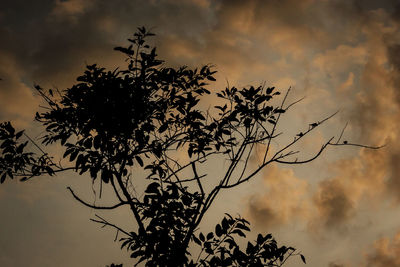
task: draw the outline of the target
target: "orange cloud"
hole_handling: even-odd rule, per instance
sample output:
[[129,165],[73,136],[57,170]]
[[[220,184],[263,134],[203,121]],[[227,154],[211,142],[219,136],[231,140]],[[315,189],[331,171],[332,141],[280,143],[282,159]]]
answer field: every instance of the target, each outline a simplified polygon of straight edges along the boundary
[[95,3],[95,0],[68,0],[64,1],[60,0],[57,0],[54,7],[52,11],[52,15],[56,18],[59,19],[67,17],[71,19],[75,16],[78,15],[83,14],[85,11],[87,9]]
[[307,181],[297,178],[292,169],[282,169],[275,165],[270,165],[263,172],[263,179],[265,191],[263,193],[251,196],[248,203],[248,212],[249,218],[253,220],[257,226],[264,227],[280,225],[288,223],[297,218],[307,216],[309,207],[305,196],[308,190],[308,185]]
[[385,237],[378,240],[374,242],[374,248],[372,252],[366,254],[366,261],[365,266],[368,267],[389,267],[387,266],[396,267],[400,267],[400,232],[394,236],[392,240]]

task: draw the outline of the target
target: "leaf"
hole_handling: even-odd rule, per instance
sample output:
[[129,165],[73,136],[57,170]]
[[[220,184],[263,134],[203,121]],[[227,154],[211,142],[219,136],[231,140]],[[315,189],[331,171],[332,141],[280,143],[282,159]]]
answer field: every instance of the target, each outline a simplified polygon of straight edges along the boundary
[[136,161],[138,162],[141,167],[145,166],[144,165],[142,160],[139,156],[135,156]]
[[6,173],[4,172],[1,177],[0,180],[1,185],[3,183],[4,183],[6,177]]
[[139,250],[137,251],[136,251],[131,254],[131,258],[136,258],[140,256],[144,255],[145,252],[140,250]]
[[158,131],[159,133],[163,133],[166,129],[167,131],[168,125],[168,123],[163,123],[165,124],[161,125]]
[[267,94],[271,94],[275,88],[276,87],[268,87],[266,91]]
[[257,239],[257,244],[259,244],[259,245],[263,243],[264,241],[264,239],[262,235],[260,234],[258,234]]
[[257,98],[254,103],[256,105],[258,105],[265,101],[267,98],[266,96],[261,96]]
[[92,145],[92,138],[88,137],[90,138],[85,139],[85,142],[84,140],[83,144],[86,149],[91,149]]
[[110,174],[109,170],[105,169],[103,169],[101,175],[101,180],[105,182],[106,183],[108,183],[111,177],[110,178]]
[[236,225],[236,229],[237,228],[247,231],[250,231],[250,228],[247,226],[241,223],[239,223]]
[[210,233],[208,233],[206,238],[208,239],[206,240],[209,240],[213,238],[214,236],[214,235],[211,231]]
[[207,76],[206,78],[211,81],[216,81],[216,79],[212,76]]
[[237,234],[242,237],[246,237],[246,235],[240,230],[238,229],[236,229],[232,231],[233,234]]
[[16,133],[15,138],[15,139],[19,139],[22,135],[24,131],[20,131]]
[[305,255],[300,254],[300,256],[304,264],[306,264],[306,260],[304,256]]
[[225,232],[228,230],[229,226],[228,220],[227,220],[225,216],[222,221],[222,228],[224,231]]
[[160,186],[158,182],[154,182],[150,184],[149,184],[146,190],[145,189],[145,193],[150,193],[154,194],[159,193],[159,190],[158,189]]
[[254,245],[252,243],[248,242],[246,250],[246,254],[252,254],[254,249]]
[[126,48],[122,47],[115,47],[114,49],[115,51],[119,51],[126,54],[131,56],[134,55],[134,51],[131,49]]
[[215,232],[218,237],[221,237],[222,233],[222,229],[220,224],[217,224],[215,228]]
[[76,150],[71,154],[69,161],[71,162],[74,161],[77,156],[79,152],[80,151]]
[[199,238],[203,243],[205,241],[205,237],[203,233],[201,233],[199,234]]
[[74,151],[72,148],[67,148],[63,156],[63,158],[65,158]]
[[194,234],[192,237],[195,243],[201,246],[201,242],[202,243]]

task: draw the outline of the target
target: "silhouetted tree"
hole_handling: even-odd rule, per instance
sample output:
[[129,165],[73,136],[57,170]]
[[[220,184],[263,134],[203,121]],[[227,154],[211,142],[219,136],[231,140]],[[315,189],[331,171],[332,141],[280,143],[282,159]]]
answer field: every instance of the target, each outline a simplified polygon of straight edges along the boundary
[[[16,132],[9,122],[0,124],[0,174],[1,184],[8,178],[20,177],[23,182],[42,175],[51,175],[72,170],[80,175],[89,174],[94,183],[99,183],[100,197],[103,185],[112,188],[116,204],[108,206],[95,205],[84,200],[68,187],[69,191],[77,201],[93,209],[108,210],[127,205],[138,227],[126,230],[98,215],[91,220],[105,226],[112,227],[125,236],[119,240],[134,258],[148,266],[281,266],[291,255],[299,255],[305,264],[304,256],[291,247],[279,246],[270,234],[264,235],[260,234],[243,249],[237,244],[237,238],[246,236],[245,232],[249,231],[249,222],[239,216],[235,218],[228,214],[216,226],[214,231],[204,234],[199,230],[200,223],[220,192],[236,187],[256,176],[263,168],[272,163],[299,164],[310,162],[316,158],[330,145],[355,145],[347,142],[339,144],[342,134],[335,143],[333,137],[326,141],[315,155],[306,159],[292,158],[297,152],[292,147],[335,114],[309,125],[285,145],[271,149],[272,141],[280,137],[277,128],[283,114],[297,102],[286,104],[290,88],[276,107],[270,101],[280,94],[274,87],[252,86],[240,89],[229,87],[217,93],[219,104],[212,109],[205,110],[198,107],[203,95],[211,93],[206,89],[207,82],[214,81],[215,72],[208,64],[199,69],[166,67],[157,57],[155,48],[150,48],[145,39],[153,34],[140,27],[128,46],[114,48],[126,56],[128,68],[109,71],[95,65],[88,66],[83,75],[77,78],[78,83],[63,91],[45,90],[39,86],[34,87],[47,105],[41,112],[37,113],[35,119],[45,127],[45,132],[41,138],[41,144],[45,146],[58,142],[65,149],[62,157],[50,156],[33,140],[22,131]],[[227,162],[222,174],[204,173],[209,160]],[[248,164],[256,146],[263,149],[261,163]],[[146,183],[144,194],[134,192],[136,183]],[[188,249],[195,245],[199,246],[199,255],[191,256]],[[29,141],[38,149],[38,153],[26,150]]]

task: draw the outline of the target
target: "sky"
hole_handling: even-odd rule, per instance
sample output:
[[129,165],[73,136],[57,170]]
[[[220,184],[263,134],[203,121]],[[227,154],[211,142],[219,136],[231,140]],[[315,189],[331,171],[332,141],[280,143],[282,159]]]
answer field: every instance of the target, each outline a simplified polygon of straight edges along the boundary
[[[347,123],[344,139],[357,143],[386,146],[379,150],[348,147],[330,148],[313,163],[296,166],[269,165],[259,176],[241,187],[220,196],[202,226],[206,229],[220,220],[224,212],[239,213],[250,220],[254,232],[272,233],[279,243],[295,247],[305,255],[309,266],[345,267],[352,266],[400,266],[400,205],[400,76],[400,4],[395,0],[372,1],[284,0],[213,1],[209,0],[160,0],[138,1],[73,0],[7,1],[2,0],[0,13],[0,121],[11,120],[18,129],[25,128],[33,138],[41,133],[32,119],[38,109],[40,102],[32,89],[36,83],[45,88],[69,88],[83,71],[86,64],[96,63],[111,69],[125,62],[112,48],[123,44],[139,27],[144,25],[158,35],[153,40],[160,57],[170,66],[186,65],[192,67],[213,64],[217,72],[217,82],[209,86],[212,91],[224,88],[228,84],[240,87],[265,83],[282,91],[292,88],[290,100],[306,97],[287,114],[280,128],[289,138],[313,123],[338,110],[338,114],[316,133],[308,137],[299,147],[306,156],[318,150],[325,140],[338,135]],[[67,193],[66,186],[70,185],[88,199],[94,198],[89,178],[69,175],[37,179],[28,183],[9,181],[0,186],[0,266],[104,266],[113,262],[129,263],[128,254],[120,250],[112,229],[101,229],[90,220],[96,213],[80,205]],[[127,225],[123,209],[105,215]],[[286,266],[301,266],[300,258],[292,258]]]

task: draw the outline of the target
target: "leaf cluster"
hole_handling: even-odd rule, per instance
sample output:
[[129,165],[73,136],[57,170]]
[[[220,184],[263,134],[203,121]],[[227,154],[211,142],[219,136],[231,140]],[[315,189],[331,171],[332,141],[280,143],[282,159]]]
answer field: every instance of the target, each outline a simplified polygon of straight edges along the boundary
[[[271,234],[262,235],[258,234],[257,239],[253,242],[248,242],[245,250],[242,250],[236,241],[237,237],[246,237],[245,232],[250,231],[249,222],[243,218],[239,217],[234,218],[230,215],[226,214],[221,223],[216,225],[214,232],[210,232],[206,235],[200,233],[197,238],[194,234],[193,238],[194,242],[199,245],[202,249],[198,257],[198,261],[204,266],[281,266],[288,258],[294,254],[295,248],[283,246],[279,247]],[[207,254],[201,258],[203,251]],[[295,254],[300,256],[305,260],[301,254]]]
[[188,262],[188,258],[189,254],[184,247],[184,240],[194,218],[198,212],[200,197],[198,193],[191,194],[186,190],[182,190],[174,184],[168,184],[164,190],[159,182],[153,182],[146,187],[144,198],[144,204],[139,208],[139,212],[141,220],[145,224],[144,233],[140,232],[131,232],[129,237],[119,239],[122,243],[121,249],[125,247],[131,252],[131,258],[138,258],[137,264],[146,260],[145,266],[156,266],[162,263],[166,266],[173,266],[179,262],[177,258],[176,251],[180,249],[186,251],[181,262]]
[[28,144],[29,140],[21,141],[24,131],[20,131],[16,132],[10,122],[0,123],[0,183],[3,183],[8,176],[11,180],[16,176],[22,176],[22,181],[30,177],[43,173],[47,173],[54,176],[54,172],[51,167],[52,163],[51,159],[46,153],[36,158],[32,152],[26,152],[25,149]]

